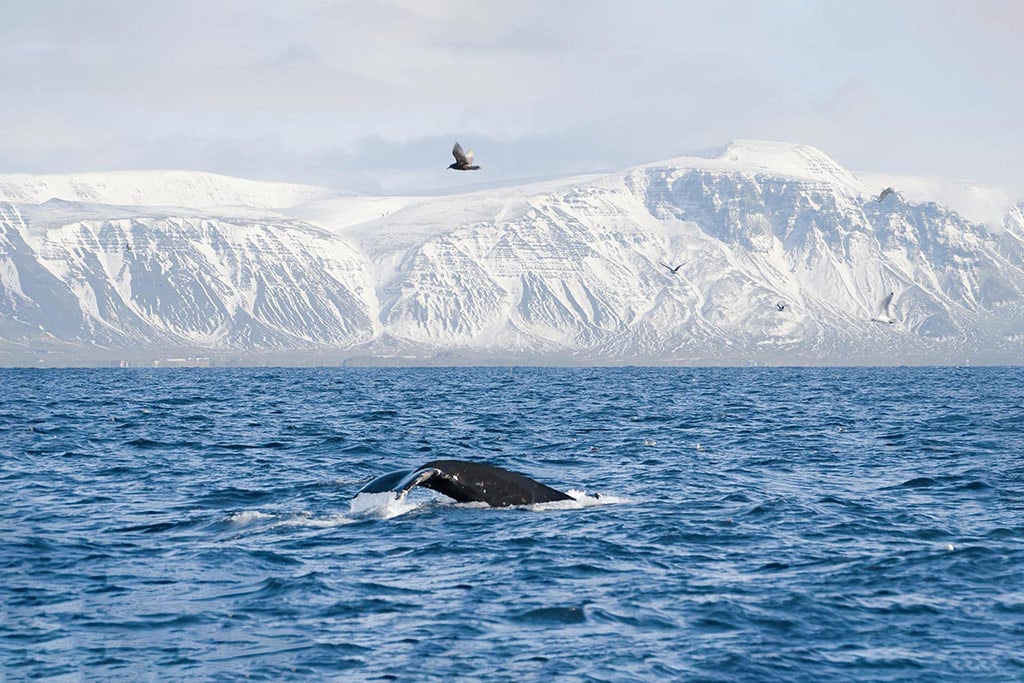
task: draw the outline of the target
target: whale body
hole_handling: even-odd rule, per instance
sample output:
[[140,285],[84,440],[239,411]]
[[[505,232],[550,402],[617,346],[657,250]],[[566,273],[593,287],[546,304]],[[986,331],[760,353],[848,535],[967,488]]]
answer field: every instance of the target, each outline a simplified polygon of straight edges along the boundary
[[522,474],[492,465],[456,460],[433,460],[413,470],[400,470],[386,474],[372,481],[361,489],[358,493],[373,493],[392,492],[399,498],[417,485],[439,492],[459,502],[483,502],[494,507],[502,507],[569,500],[574,500],[569,495],[538,482]]

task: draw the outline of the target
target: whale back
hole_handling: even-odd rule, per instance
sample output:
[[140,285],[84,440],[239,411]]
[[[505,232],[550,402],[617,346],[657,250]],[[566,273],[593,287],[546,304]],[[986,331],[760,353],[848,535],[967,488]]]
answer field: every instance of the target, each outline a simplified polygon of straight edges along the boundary
[[519,473],[492,465],[456,460],[434,460],[414,470],[401,470],[386,474],[372,481],[361,489],[360,493],[394,492],[401,496],[416,486],[420,486],[434,490],[459,502],[484,502],[491,506],[499,507],[571,500],[570,496]]
[[572,500],[570,496],[519,473],[495,466],[485,464],[454,460],[437,460],[426,463],[423,467],[437,470],[436,474],[424,480],[420,485],[435,490],[460,502],[482,501],[497,507]]

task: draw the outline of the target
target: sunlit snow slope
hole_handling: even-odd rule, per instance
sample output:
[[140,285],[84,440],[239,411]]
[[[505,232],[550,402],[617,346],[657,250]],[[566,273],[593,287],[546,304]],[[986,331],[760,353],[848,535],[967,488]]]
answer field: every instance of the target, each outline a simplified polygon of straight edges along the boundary
[[[706,157],[686,157],[603,175],[443,197],[346,197],[326,190],[181,173],[104,174],[83,190],[78,177],[0,176],[0,349],[10,356],[48,351],[83,357],[147,357],[174,349],[252,358],[272,352],[283,358],[369,362],[752,363],[1018,363],[1024,360],[1024,203],[1013,192],[909,179],[855,176],[812,147],[742,140]],[[892,326],[870,322],[884,294],[895,291]],[[882,178],[897,190],[879,202]],[[991,218],[993,202],[1007,209],[998,221]],[[683,264],[675,275],[659,263]]]

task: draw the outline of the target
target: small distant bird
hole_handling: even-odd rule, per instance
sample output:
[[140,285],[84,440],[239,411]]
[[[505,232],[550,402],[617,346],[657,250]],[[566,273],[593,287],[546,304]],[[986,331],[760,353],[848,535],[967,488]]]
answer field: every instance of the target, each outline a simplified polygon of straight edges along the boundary
[[896,194],[895,189],[891,187],[887,187],[882,190],[878,197],[878,202],[882,202],[887,196]]
[[659,264],[663,266],[669,270],[673,274],[677,274],[678,271],[685,262],[679,264],[674,267],[668,264],[659,261]]
[[455,142],[452,153],[456,161],[449,166],[448,169],[461,170],[480,170],[480,165],[473,165],[474,152],[472,148],[468,152],[464,151],[459,142]]
[[777,310],[781,312],[785,310],[786,306],[786,304],[781,302],[776,304]]
[[894,296],[894,292],[889,292],[880,303],[877,314],[870,321],[887,324],[892,324],[896,321],[892,314],[891,308],[891,304]]

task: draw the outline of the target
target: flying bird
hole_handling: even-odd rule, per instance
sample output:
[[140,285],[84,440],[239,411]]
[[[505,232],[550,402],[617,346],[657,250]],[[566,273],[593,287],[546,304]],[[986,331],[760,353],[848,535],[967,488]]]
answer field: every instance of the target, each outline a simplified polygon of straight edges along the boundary
[[897,194],[893,187],[887,187],[882,190],[878,197],[878,202],[882,202],[887,196]]
[[776,304],[777,310],[781,312],[786,308],[786,304],[781,302]]
[[894,292],[889,292],[882,300],[879,305],[877,314],[870,321],[887,324],[893,324],[897,320],[892,316],[891,304],[894,296]]
[[669,270],[673,274],[677,274],[678,271],[685,262],[679,264],[674,267],[668,264],[659,261],[659,264],[663,266]]
[[455,142],[452,153],[456,161],[448,166],[449,169],[460,170],[480,170],[480,165],[473,165],[474,152],[472,148],[468,152],[464,151],[459,142]]

